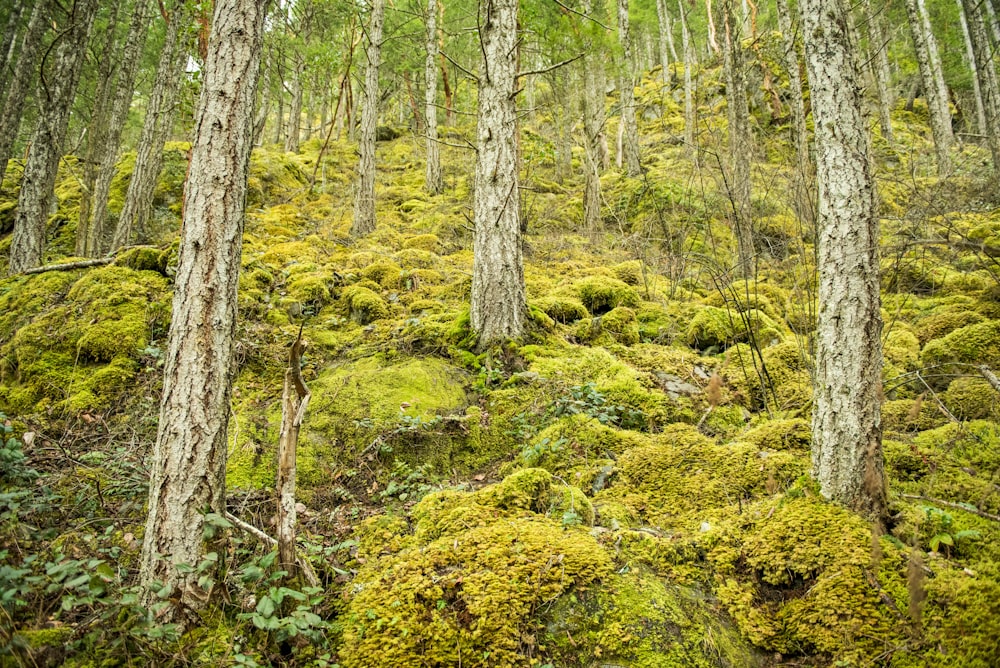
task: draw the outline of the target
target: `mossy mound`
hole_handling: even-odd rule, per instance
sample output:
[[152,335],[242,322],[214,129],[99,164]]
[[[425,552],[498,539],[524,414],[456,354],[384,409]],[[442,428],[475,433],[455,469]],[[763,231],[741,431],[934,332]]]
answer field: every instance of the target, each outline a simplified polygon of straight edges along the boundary
[[810,362],[798,343],[789,341],[757,351],[742,343],[727,350],[725,375],[731,384],[738,400],[751,409],[758,410],[769,405],[784,411],[797,410],[808,406],[812,396],[812,382],[809,372]]
[[792,419],[779,419],[767,421],[741,435],[739,440],[762,449],[776,450],[788,450],[809,451],[812,439],[811,426],[806,420],[799,418]]
[[352,582],[353,593],[345,613],[341,663],[348,668],[386,668],[427,665],[509,668],[531,665],[538,652],[541,623],[536,616],[538,608],[572,592],[580,592],[611,572],[611,561],[594,539],[583,530],[566,528],[547,518],[532,516],[496,522],[437,539],[427,544],[409,547],[365,564]]
[[954,364],[975,365],[984,364],[993,368],[1000,367],[1000,320],[990,320],[956,329],[942,337],[928,342],[921,353],[921,361],[924,366],[939,365],[944,368],[937,373],[946,373],[950,370],[961,372],[966,370]]
[[595,316],[605,313],[619,307],[633,307],[638,306],[640,301],[638,293],[626,283],[618,279],[602,275],[595,275],[583,279],[577,282],[574,287],[578,297],[586,309]]
[[594,466],[600,467],[627,450],[649,444],[648,436],[632,431],[619,429],[605,425],[595,418],[580,414],[561,418],[543,430],[522,450],[519,461],[527,466],[543,468],[558,475],[571,477],[575,485],[588,486],[593,482],[582,477]]
[[698,310],[687,326],[684,342],[693,349],[704,350],[714,349],[717,353],[732,345],[753,340],[764,346],[783,339],[783,335],[778,325],[765,313],[752,309],[742,313],[712,306],[706,306]]

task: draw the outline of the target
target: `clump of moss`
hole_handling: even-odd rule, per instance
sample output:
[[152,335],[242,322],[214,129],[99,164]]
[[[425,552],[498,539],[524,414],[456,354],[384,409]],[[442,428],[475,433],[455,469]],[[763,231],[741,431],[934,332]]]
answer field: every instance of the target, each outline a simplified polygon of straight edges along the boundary
[[435,234],[423,234],[404,239],[402,244],[404,249],[412,248],[436,253],[440,246],[440,240]]
[[578,299],[570,297],[548,296],[532,302],[557,323],[567,324],[591,317],[589,313]]
[[389,313],[388,305],[382,297],[372,290],[361,285],[352,285],[344,289],[341,295],[341,299],[347,306],[349,317],[356,322],[363,325],[388,317]]
[[701,350],[715,349],[721,351],[734,344],[750,340],[751,333],[761,346],[768,345],[773,340],[781,340],[782,336],[778,327],[771,318],[758,310],[750,310],[743,314],[711,306],[705,306],[696,313],[689,323],[685,336],[685,343],[691,347]]
[[762,408],[767,404],[782,410],[795,410],[807,406],[812,396],[812,384],[809,373],[809,361],[797,343],[790,341],[765,348],[758,353],[745,344],[734,346],[727,351],[727,368],[725,375],[738,395],[750,408],[757,409]]
[[629,307],[618,307],[600,317],[600,330],[619,343],[626,345],[632,345],[639,342],[639,328],[635,312]]
[[575,284],[574,288],[581,302],[590,313],[596,316],[622,306],[635,307],[639,305],[640,301],[639,296],[634,289],[621,280],[602,275],[596,275],[582,279]]
[[811,426],[806,420],[798,418],[780,419],[767,421],[740,436],[739,440],[762,449],[777,450],[790,450],[809,451],[811,444]]
[[612,267],[611,268],[616,278],[629,285],[634,286],[640,285],[643,281],[643,264],[638,259],[621,263]]
[[931,314],[919,320],[916,328],[916,332],[919,342],[924,345],[931,341],[945,336],[958,329],[983,322],[985,318],[977,311],[966,308],[949,308]]
[[956,417],[966,420],[987,419],[1000,419],[1000,395],[984,378],[976,377],[960,377],[951,382],[942,397],[943,402]]
[[916,335],[907,329],[897,327],[892,330],[885,339],[883,346],[883,354],[886,360],[903,370],[910,371],[917,368],[920,356],[920,344]]
[[[302,304],[318,310],[330,300],[331,294],[327,276],[322,272],[315,271],[295,274],[293,279],[287,285],[288,296]],[[353,303],[351,306],[352,316],[354,315]]]
[[[990,320],[957,329],[942,337],[931,341],[925,346],[921,354],[921,360],[924,366],[942,365],[947,369],[953,369],[952,363],[981,365],[985,364],[994,368],[1000,366],[1000,320]],[[941,373],[948,373],[943,369]]]
[[402,283],[402,269],[397,265],[387,260],[379,260],[363,268],[360,272],[361,276],[378,284],[383,288],[394,289],[399,287]]
[[571,591],[578,591],[611,573],[610,558],[588,533],[538,516],[497,521],[365,563],[351,585],[355,593],[348,604],[344,619],[344,643],[339,657],[346,668],[375,668],[424,665],[459,665],[505,668],[527,665],[540,630],[536,612],[540,605]]
[[921,396],[915,399],[899,399],[887,401],[882,405],[882,420],[883,430],[888,433],[901,433],[922,431],[940,426],[949,420],[939,409],[935,401]]
[[544,468],[559,475],[565,475],[573,467],[587,462],[604,461],[617,456],[629,449],[650,444],[647,436],[636,432],[610,427],[587,415],[579,414],[561,418],[538,433],[522,451],[519,461],[527,466]]

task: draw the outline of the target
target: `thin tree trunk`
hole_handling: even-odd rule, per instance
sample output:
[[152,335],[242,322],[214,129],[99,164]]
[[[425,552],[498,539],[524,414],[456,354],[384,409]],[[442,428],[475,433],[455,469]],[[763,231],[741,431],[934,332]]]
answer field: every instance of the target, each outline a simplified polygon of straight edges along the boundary
[[591,242],[595,242],[599,239],[601,224],[600,202],[601,198],[601,137],[605,113],[604,104],[605,98],[604,91],[599,89],[597,70],[603,67],[598,58],[588,55],[583,63],[585,85],[583,99],[585,158],[583,166],[585,171],[584,206],[584,225]]
[[966,49],[966,60],[972,74],[973,91],[976,110],[976,126],[975,131],[983,135],[987,133],[987,127],[986,115],[980,83],[980,78],[973,45],[963,5],[961,0],[956,0],[959,10],[959,17]]
[[16,62],[18,54],[15,48],[21,21],[24,12],[31,9],[30,2],[17,2],[11,7],[4,30],[0,37],[0,100],[5,99],[7,84],[10,78],[10,71]]
[[86,45],[97,10],[97,0],[76,0],[68,19],[69,23],[62,31],[54,49],[51,67],[40,80],[37,96],[39,112],[22,180],[11,243],[9,271],[12,275],[42,264],[47,218],[72,107],[74,97],[86,56]]
[[443,185],[438,142],[437,121],[437,63],[439,56],[437,43],[437,0],[428,0],[426,31],[425,90],[426,161],[426,189],[431,194],[437,194],[443,191]]
[[697,161],[697,154],[695,144],[696,112],[692,75],[692,62],[694,58],[694,54],[686,19],[686,13],[683,0],[678,0],[679,11],[682,30],[682,50],[684,54],[684,134],[685,152],[690,160]]
[[870,0],[863,0],[863,8],[867,25],[871,55],[870,64],[878,98],[879,120],[882,136],[891,147],[895,145],[894,135],[891,122],[891,110],[894,100],[889,88],[889,82],[891,77],[888,56],[888,40],[885,29],[883,14],[885,7],[880,7],[878,12],[874,12]]
[[367,61],[359,145],[359,160],[354,209],[354,218],[351,230],[353,236],[363,236],[373,232],[376,226],[375,208],[376,140],[379,94],[379,72],[384,15],[384,0],[373,0],[371,10],[370,21],[367,32],[368,42],[366,52]]
[[997,13],[993,4],[994,0],[982,0],[982,4],[985,9],[986,14],[984,19],[988,25],[993,38],[994,44],[1000,45],[1000,21],[998,21]]
[[991,46],[984,17],[979,8],[977,0],[962,0],[974,53],[985,115],[986,125],[985,133],[992,156],[994,172],[1000,172],[1000,88],[992,55]]
[[931,128],[937,156],[938,172],[943,176],[950,174],[952,170],[952,162],[950,152],[953,140],[947,92],[942,90],[943,80],[937,48],[923,4],[921,0],[904,0],[921,77],[923,91],[928,105]]
[[795,152],[795,174],[793,182],[795,209],[800,220],[811,221],[813,207],[808,185],[811,180],[812,171],[809,155],[806,115],[802,83],[800,72],[798,52],[795,46],[793,23],[787,0],[777,0],[777,11],[779,28],[782,32],[785,67],[789,77],[790,107],[792,119],[792,135]]
[[48,24],[50,0],[37,0],[20,44],[20,53],[13,70],[0,113],[0,189],[18,132],[25,102],[36,74],[41,46]]
[[635,80],[633,74],[633,48],[629,22],[628,5],[629,0],[617,0],[619,38],[623,51],[623,72],[620,79],[621,99],[621,122],[623,129],[622,143],[626,173],[630,176],[637,176],[641,173],[639,137],[636,116],[634,93]]
[[722,27],[724,71],[726,84],[727,112],[729,129],[730,173],[728,186],[732,211],[732,223],[738,246],[737,276],[746,278],[754,274],[754,247],[751,214],[751,191],[750,162],[753,146],[750,127],[745,75],[745,59],[742,43],[742,22],[736,18],[732,0],[722,0],[720,22]]
[[816,337],[816,382],[814,400],[812,462],[823,494],[875,519],[885,515],[885,486],[881,448],[880,397],[882,361],[880,339],[882,327],[879,290],[879,227],[873,179],[870,169],[868,129],[862,109],[860,78],[841,0],[799,0],[815,124],[818,181],[820,185],[818,254],[819,280],[819,319]]
[[282,419],[279,437],[278,464],[276,487],[278,502],[276,535],[279,552],[279,560],[282,568],[294,579],[298,561],[296,550],[296,453],[299,434],[311,396],[301,374],[300,366],[301,356],[305,349],[305,343],[301,340],[301,332],[291,348],[288,366],[285,371],[282,402]]
[[238,286],[250,154],[253,143],[253,114],[263,31],[263,4],[253,0],[217,0],[210,34],[185,197],[184,220],[173,302],[158,433],[152,460],[147,519],[140,566],[145,605],[164,599],[156,591],[164,587],[179,605],[165,611],[159,621],[189,622],[188,612],[204,608],[212,591],[199,585],[199,572],[179,572],[178,565],[198,566],[205,554],[206,509],[222,519],[225,515],[226,436],[230,407]]
[[495,0],[484,7],[480,25],[482,59],[480,63],[474,214],[475,225],[474,258],[470,315],[472,331],[477,335],[479,348],[484,349],[501,342],[521,338],[525,331],[527,306],[523,267],[519,204],[517,149],[517,120],[515,102],[517,67],[517,0]]
[[668,40],[671,29],[669,17],[666,5],[666,0],[656,0],[656,7],[659,27],[658,36],[658,50],[660,62],[662,69],[661,77],[663,85],[669,88],[670,84],[670,67]]
[[291,97],[284,148],[285,152],[298,152],[301,132],[301,121],[303,102],[303,88],[304,60],[301,54],[296,53],[293,57],[295,61],[291,82]]
[[146,229],[151,215],[154,196],[163,160],[163,148],[171,130],[180,89],[181,76],[187,57],[182,31],[186,29],[190,16],[185,10],[183,0],[174,3],[167,25],[166,35],[149,101],[136,156],[135,164],[123,206],[113,237],[111,251],[116,250],[131,243],[135,235]]

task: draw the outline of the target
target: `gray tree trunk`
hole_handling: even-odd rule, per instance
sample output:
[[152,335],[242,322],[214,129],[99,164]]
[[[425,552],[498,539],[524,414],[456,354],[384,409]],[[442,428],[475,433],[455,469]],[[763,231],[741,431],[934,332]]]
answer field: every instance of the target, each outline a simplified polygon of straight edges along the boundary
[[0,37],[0,101],[5,98],[7,84],[10,78],[12,66],[16,63],[18,54],[15,47],[20,31],[21,20],[24,12],[32,9],[29,2],[19,2],[13,4],[9,12],[4,30]]
[[293,56],[295,63],[290,84],[291,96],[284,148],[285,152],[298,152],[301,133],[301,120],[303,104],[303,91],[304,59],[301,54],[297,53]]
[[19,55],[13,69],[0,112],[0,188],[2,183],[20,125],[24,104],[36,75],[40,50],[45,33],[48,28],[49,8],[49,0],[37,0],[20,44]]
[[891,78],[888,56],[888,40],[885,29],[884,16],[885,6],[880,6],[878,12],[873,11],[870,0],[863,0],[863,8],[868,31],[871,55],[869,60],[878,100],[879,122],[883,137],[890,146],[894,146],[895,142],[891,122],[891,112],[894,102],[894,98],[890,90],[889,85]]
[[998,81],[986,24],[977,0],[962,0],[969,29],[969,34],[973,47],[985,115],[987,140],[992,156],[994,172],[1000,172],[1000,87]]
[[113,238],[111,249],[116,250],[132,242],[134,235],[147,228],[152,209],[153,200],[163,160],[163,148],[172,127],[180,89],[181,78],[187,58],[183,31],[190,18],[183,1],[174,2],[167,26],[166,38],[161,52],[139,143],[133,172]]
[[993,38],[994,43],[1000,45],[1000,21],[998,21],[997,13],[994,4],[994,0],[983,0],[982,5],[985,9],[985,19]]
[[936,44],[922,0],[904,0],[921,77],[923,90],[928,105],[931,129],[937,156],[938,171],[942,176],[950,174],[952,170],[951,150],[953,138],[947,92],[944,88],[940,59]]
[[670,84],[670,61],[668,56],[669,50],[668,43],[668,39],[671,29],[669,16],[666,6],[666,0],[656,0],[656,7],[659,27],[658,36],[658,50],[660,62],[662,69],[662,81],[664,85],[669,88]]
[[368,41],[366,50],[367,64],[366,70],[359,145],[359,160],[354,209],[354,218],[350,234],[356,236],[364,236],[374,231],[376,224],[375,208],[376,140],[379,94],[379,72],[384,16],[384,0],[373,0],[367,34]]
[[437,23],[437,0],[428,0],[427,11],[425,77],[425,102],[426,160],[426,189],[431,194],[439,194],[443,189],[437,127],[437,76],[438,60]]
[[99,163],[91,197],[90,217],[87,226],[86,242],[81,255],[96,256],[104,252],[108,199],[123,132],[133,97],[135,81],[150,23],[150,0],[136,0],[128,33],[120,58],[120,69],[111,106],[108,130],[103,149],[99,155]]
[[819,270],[819,317],[816,338],[816,383],[814,401],[812,461],[823,494],[859,512],[881,519],[886,510],[880,420],[882,354],[878,251],[879,229],[873,178],[870,170],[868,129],[862,109],[860,77],[841,0],[799,0],[815,126],[819,196],[818,266]]
[[583,61],[584,88],[583,103],[585,154],[583,166],[585,173],[584,204],[584,226],[591,241],[597,242],[601,228],[601,215],[600,211],[601,189],[600,175],[601,171],[601,140],[603,127],[605,120],[605,96],[598,84],[598,70],[604,66],[598,59],[589,54]]
[[484,7],[480,28],[482,58],[480,63],[474,213],[475,229],[473,274],[470,315],[472,331],[478,336],[478,346],[483,349],[504,341],[521,338],[525,331],[527,304],[523,269],[518,186],[517,137],[518,130],[515,103],[517,67],[517,0],[494,0]]
[[86,56],[86,46],[97,9],[97,0],[77,0],[56,44],[52,57],[52,66],[41,79],[37,94],[39,112],[23,175],[11,243],[9,271],[13,275],[42,264],[48,214],[74,97]]
[[198,585],[199,573],[178,572],[178,564],[199,565],[205,553],[205,509],[224,517],[225,511],[226,432],[229,418],[240,263],[250,154],[253,142],[253,114],[263,31],[263,4],[255,0],[217,0],[209,39],[202,92],[199,99],[189,175],[185,192],[184,221],[174,293],[158,433],[152,460],[147,519],[139,572],[147,606],[163,598],[157,596],[155,582],[164,585],[179,604],[165,613],[162,621],[186,621],[186,611],[202,609],[211,593]]
[[980,83],[980,77],[976,61],[975,52],[966,18],[962,0],[956,0],[959,10],[959,18],[966,49],[966,60],[972,74],[973,91],[976,110],[976,132],[986,136],[987,130],[986,115]]
[[618,34],[623,53],[622,74],[620,78],[621,100],[622,149],[626,171],[629,176],[641,175],[640,148],[635,108],[634,89],[635,84],[633,59],[634,57],[628,10],[628,0],[617,0]]
[[695,144],[696,138],[695,133],[697,121],[692,74],[692,65],[695,57],[690,37],[683,0],[678,0],[679,11],[682,29],[682,50],[684,54],[684,106],[685,110],[684,133],[685,151],[690,160],[697,161],[697,153]]
[[751,156],[754,150],[749,121],[745,64],[745,57],[742,44],[744,22],[736,17],[733,0],[723,0],[720,4],[723,45],[723,58],[726,89],[730,158],[730,171],[728,187],[732,209],[732,223],[738,246],[737,276],[750,277],[754,270],[754,246],[751,213]]
[[790,109],[792,120],[792,135],[795,152],[795,175],[793,180],[794,204],[797,215],[802,220],[811,221],[813,207],[808,185],[811,180],[812,172],[809,151],[803,88],[800,72],[798,52],[795,45],[795,31],[787,0],[777,0],[777,11],[779,28],[782,34],[785,66],[789,77]]

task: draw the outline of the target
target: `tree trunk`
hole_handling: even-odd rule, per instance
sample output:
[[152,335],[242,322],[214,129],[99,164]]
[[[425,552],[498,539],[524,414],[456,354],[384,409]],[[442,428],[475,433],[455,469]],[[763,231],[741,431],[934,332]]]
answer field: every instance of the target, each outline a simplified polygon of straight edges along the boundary
[[86,133],[87,143],[82,162],[81,192],[76,234],[75,255],[83,257],[94,257],[95,255],[90,243],[92,239],[90,225],[92,210],[92,196],[102,155],[107,148],[107,143],[110,130],[110,118],[119,58],[116,47],[116,35],[121,2],[116,0],[109,8],[100,54],[95,54],[97,69],[96,93]]
[[922,82],[922,87],[928,106],[931,128],[937,156],[938,172],[943,176],[950,174],[952,170],[952,162],[950,152],[953,140],[947,92],[943,87],[943,80],[936,42],[933,36],[922,0],[905,0],[905,4]]
[[137,233],[146,229],[151,215],[154,196],[163,160],[163,148],[172,127],[180,89],[181,77],[187,58],[182,32],[187,26],[190,16],[183,1],[174,2],[167,26],[165,42],[162,49],[137,151],[135,163],[123,206],[113,238],[111,249],[116,250],[130,244]]
[[985,133],[992,156],[994,172],[1000,172],[1000,88],[992,55],[991,46],[984,17],[980,11],[977,0],[962,0],[976,63],[986,123]]
[[891,109],[895,101],[889,88],[889,84],[891,77],[888,56],[888,39],[886,35],[883,13],[886,6],[880,7],[878,12],[873,12],[870,0],[863,0],[863,8],[867,25],[871,55],[870,64],[878,98],[879,120],[882,136],[890,146],[895,146],[895,142],[891,122]]
[[604,106],[605,96],[598,84],[598,70],[604,66],[598,59],[588,54],[583,63],[585,85],[583,99],[585,158],[583,165],[585,172],[584,209],[584,225],[591,242],[596,242],[599,237],[601,226],[600,202],[601,198],[601,139],[605,110]]
[[18,58],[14,66],[0,113],[0,189],[18,132],[25,101],[28,95],[37,70],[39,53],[48,24],[50,0],[37,0],[21,41]]
[[682,50],[684,54],[684,134],[685,152],[689,159],[697,164],[697,153],[695,143],[696,139],[695,132],[697,120],[692,74],[692,63],[694,59],[694,50],[692,46],[686,19],[686,13],[683,0],[678,0],[679,9],[682,31]]
[[976,110],[976,126],[975,131],[986,136],[988,127],[980,82],[980,76],[975,56],[975,52],[966,18],[962,0],[956,0],[959,10],[959,17],[966,49],[966,61],[971,71],[975,106]]
[[297,53],[293,56],[295,63],[290,84],[291,92],[291,97],[284,148],[285,152],[298,152],[301,132],[301,121],[303,102],[303,91],[304,59],[301,54]]
[[279,441],[276,489],[278,499],[276,536],[279,550],[279,562],[283,570],[287,571],[290,577],[295,577],[298,559],[296,552],[296,461],[298,437],[311,396],[301,374],[301,356],[306,347],[300,332],[290,351],[288,366],[285,371],[282,402],[282,417]]
[[870,170],[868,129],[862,109],[860,78],[841,0],[800,0],[800,8],[815,124],[818,181],[820,190],[818,251],[819,283],[819,318],[816,337],[816,386],[814,400],[812,461],[823,494],[857,511],[876,518],[884,517],[886,500],[881,445],[880,408],[882,354],[878,251],[879,229],[873,178]]
[[719,19],[723,32],[723,55],[729,131],[730,171],[728,187],[732,211],[732,224],[738,247],[737,275],[745,278],[754,275],[754,247],[751,214],[751,180],[750,169],[753,144],[749,122],[744,51],[741,43],[743,34],[743,22],[736,18],[733,0],[723,0],[720,4],[721,15]]
[[13,4],[9,12],[4,30],[0,37],[0,100],[5,99],[7,84],[10,78],[10,70],[15,63],[18,55],[15,46],[19,32],[22,17],[25,11],[31,9],[30,2],[19,2]]
[[785,67],[789,77],[790,108],[792,119],[792,132],[796,158],[793,185],[795,209],[800,220],[812,222],[813,205],[808,185],[811,180],[812,171],[809,154],[805,107],[798,53],[795,44],[793,23],[787,0],[777,0],[778,25],[782,33]]
[[68,19],[70,23],[64,27],[52,55],[52,66],[41,79],[37,95],[39,111],[22,180],[11,243],[9,271],[12,275],[42,264],[47,218],[72,107],[74,97],[86,56],[86,46],[97,9],[97,0],[76,0]]
[[527,308],[521,245],[516,135],[518,131],[515,101],[517,66],[517,0],[495,0],[484,8],[480,29],[482,59],[480,63],[474,215],[475,223],[474,259],[470,315],[472,331],[477,335],[480,350],[507,340],[519,339],[525,332]]
[[988,25],[993,38],[994,44],[1000,45],[1000,21],[998,21],[997,13],[994,4],[994,0],[983,0],[981,4],[985,9],[986,14],[984,19]]
[[351,231],[352,236],[364,236],[374,231],[376,224],[375,208],[376,140],[379,94],[379,72],[384,16],[384,0],[372,0],[370,21],[367,33],[368,41],[366,52],[367,61],[359,145],[359,160],[354,209],[354,219]]
[[661,78],[664,86],[669,89],[670,83],[670,61],[668,55],[668,38],[671,29],[669,17],[666,6],[666,0],[656,0],[656,7],[659,27],[658,36],[658,50],[660,62],[662,69]]
[[426,162],[426,189],[431,194],[439,194],[443,189],[437,129],[437,63],[439,56],[437,42],[437,0],[428,0],[426,27],[425,93]]
[[638,176],[641,172],[639,139],[636,116],[634,94],[635,80],[633,74],[633,49],[629,23],[628,0],[617,0],[619,38],[623,51],[623,72],[620,79],[621,99],[621,123],[623,128],[622,147],[626,172],[630,176]]
[[176,277],[157,440],[152,458],[148,513],[139,572],[147,606],[160,600],[154,582],[163,585],[180,605],[166,611],[160,621],[187,622],[185,611],[203,608],[211,592],[199,586],[200,573],[177,571],[178,564],[197,566],[204,558],[206,509],[222,518],[225,514],[226,432],[229,418],[238,288],[248,171],[253,139],[253,113],[263,31],[263,4],[253,0],[217,0],[205,65],[185,197],[183,229]]

